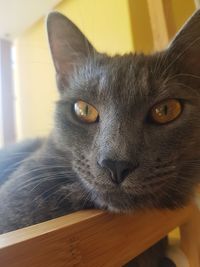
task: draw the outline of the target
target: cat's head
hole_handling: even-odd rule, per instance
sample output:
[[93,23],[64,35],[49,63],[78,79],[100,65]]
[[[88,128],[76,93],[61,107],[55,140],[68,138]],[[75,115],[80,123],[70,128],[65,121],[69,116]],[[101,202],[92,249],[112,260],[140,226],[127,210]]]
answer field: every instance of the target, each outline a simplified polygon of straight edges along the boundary
[[175,208],[186,203],[192,194],[200,173],[200,11],[197,11],[177,35],[166,50],[149,56],[133,54],[119,55],[112,57],[105,54],[98,53],[87,39],[71,21],[59,13],[53,12],[48,16],[47,24],[50,47],[57,76],[57,81],[60,97],[56,108],[54,137],[59,149],[63,151],[70,150],[73,154],[73,169],[78,175],[94,202],[100,206],[115,211],[129,211],[139,207]]

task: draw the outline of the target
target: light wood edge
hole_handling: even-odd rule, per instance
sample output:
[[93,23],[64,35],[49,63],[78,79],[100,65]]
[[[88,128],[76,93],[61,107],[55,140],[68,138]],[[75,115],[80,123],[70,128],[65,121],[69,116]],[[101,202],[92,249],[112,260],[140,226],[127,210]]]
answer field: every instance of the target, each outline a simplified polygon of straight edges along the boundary
[[[166,235],[170,231],[176,227],[185,223],[194,209],[191,205],[180,210],[170,211],[158,211],[156,210],[144,212],[139,212],[132,215],[115,215],[100,211],[84,211],[78,212],[40,224],[15,231],[0,236],[0,261],[4,267],[37,267],[41,266],[58,267],[65,265],[59,265],[61,255],[62,253],[62,264],[66,263],[66,266],[74,266],[71,262],[75,262],[81,266],[103,266],[108,267],[117,266],[121,266],[141,253]],[[59,254],[54,253],[59,245]]]
[[54,219],[27,227],[7,233],[0,235],[0,249],[15,245],[16,244],[29,240],[42,235],[45,235],[52,232],[66,228],[72,225],[76,228],[76,225],[87,221],[87,220],[91,220],[93,218],[97,218],[101,216],[105,212],[98,210],[82,210],[84,211],[80,211]]

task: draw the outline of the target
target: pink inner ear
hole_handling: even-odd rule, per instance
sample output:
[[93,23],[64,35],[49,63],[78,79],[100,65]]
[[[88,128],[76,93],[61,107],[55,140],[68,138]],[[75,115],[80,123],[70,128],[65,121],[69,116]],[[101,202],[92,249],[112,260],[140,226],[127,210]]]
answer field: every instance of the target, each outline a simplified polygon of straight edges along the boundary
[[47,22],[47,27],[51,52],[53,60],[56,70],[56,72],[62,75],[70,75],[75,65],[79,64],[84,58],[86,58],[92,54],[93,55],[95,50],[87,39],[84,35],[78,28],[77,26],[73,24],[70,20],[61,14],[56,12],[52,12],[48,17]]
[[70,64],[70,57],[69,59],[70,54],[68,54],[65,46],[63,40],[57,38],[56,34],[55,36],[51,36],[50,44],[52,53],[52,55],[55,67],[57,73],[66,74],[71,70],[69,68]]

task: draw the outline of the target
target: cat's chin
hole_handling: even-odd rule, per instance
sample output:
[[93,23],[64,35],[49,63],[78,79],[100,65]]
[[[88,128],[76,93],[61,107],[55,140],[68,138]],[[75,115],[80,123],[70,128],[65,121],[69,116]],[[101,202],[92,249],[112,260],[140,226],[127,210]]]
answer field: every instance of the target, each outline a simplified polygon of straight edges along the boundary
[[99,189],[95,189],[93,188],[92,194],[91,199],[92,197],[92,202],[94,203],[95,207],[100,209],[107,210],[113,213],[119,213],[128,214],[132,213],[138,209],[145,208],[150,204],[149,200],[146,199],[146,206],[143,198],[143,203],[139,201],[137,204],[133,199],[134,197],[138,198],[136,196],[132,195],[132,199],[131,201],[130,196],[121,190],[112,191],[106,190],[103,191]]
[[182,194],[173,195],[169,198],[163,198],[158,196],[156,197],[151,194],[139,195],[134,194],[130,195],[122,191],[122,192],[117,191],[112,193],[108,191],[103,193],[98,191],[99,190],[94,190],[93,193],[92,200],[96,208],[107,210],[113,213],[130,214],[135,212],[139,210],[154,209],[168,209],[173,210],[177,208],[181,208],[185,206],[190,200],[191,192],[187,198]]
[[126,208],[126,209],[123,207],[117,207],[115,206],[111,203],[107,203],[102,201],[102,200],[98,202],[98,201],[97,199],[96,203],[95,203],[97,208],[109,211],[109,212],[119,214],[130,214],[134,212],[136,210],[133,208]]
[[[95,207],[100,209],[107,210],[114,213],[132,213],[135,209],[133,205],[128,199],[128,195],[125,194],[122,190],[112,187],[112,189],[110,190],[104,186],[96,186],[92,185],[87,181],[85,179],[81,179],[83,187],[84,187],[87,194],[90,194],[91,200],[94,204]],[[120,197],[123,193],[123,197],[121,201],[121,204],[119,203]],[[124,202],[126,202],[125,206]]]

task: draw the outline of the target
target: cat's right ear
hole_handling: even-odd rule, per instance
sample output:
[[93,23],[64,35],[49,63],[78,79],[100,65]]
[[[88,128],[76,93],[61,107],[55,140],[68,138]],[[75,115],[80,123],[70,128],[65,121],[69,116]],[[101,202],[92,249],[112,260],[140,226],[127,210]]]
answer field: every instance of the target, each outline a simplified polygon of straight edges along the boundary
[[183,73],[191,74],[199,76],[200,74],[200,9],[199,9],[191,16],[179,31],[174,38],[166,51],[167,55],[171,56],[171,62],[170,66],[174,65],[179,66],[180,71]]
[[81,31],[67,18],[63,15],[57,12],[51,12],[47,18],[47,31],[50,48],[53,60],[57,75],[63,76],[67,80],[70,76],[73,70],[77,65],[82,63],[86,59],[94,55],[96,51]]

